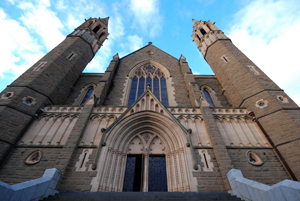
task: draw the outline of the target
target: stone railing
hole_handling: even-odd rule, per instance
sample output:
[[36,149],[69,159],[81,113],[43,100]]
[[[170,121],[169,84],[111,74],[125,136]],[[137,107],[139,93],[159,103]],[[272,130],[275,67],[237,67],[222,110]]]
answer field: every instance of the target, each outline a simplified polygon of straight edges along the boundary
[[43,177],[36,179],[17,184],[11,185],[9,185],[0,181],[0,196],[1,196],[0,200],[11,201],[19,201],[40,200],[44,198],[46,198],[50,195],[54,195],[59,192],[55,189],[58,182],[61,176],[61,172],[54,168],[50,169],[47,169],[44,173]]
[[237,169],[232,169],[227,173],[227,177],[230,183],[231,189],[231,194],[236,196],[244,200],[249,201],[281,201],[285,200],[292,201],[300,201],[300,182],[289,180],[285,180],[274,185],[270,186],[251,180],[244,178],[242,172]]

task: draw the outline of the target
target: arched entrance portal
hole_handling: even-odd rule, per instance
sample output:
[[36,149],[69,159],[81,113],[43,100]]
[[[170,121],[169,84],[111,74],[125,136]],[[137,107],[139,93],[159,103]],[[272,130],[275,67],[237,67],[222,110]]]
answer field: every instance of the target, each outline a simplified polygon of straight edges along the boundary
[[155,191],[164,190],[164,185],[160,186],[156,178],[164,180],[162,177],[165,173],[166,181],[166,190],[170,192],[183,191],[191,191],[190,182],[190,177],[188,167],[192,167],[190,150],[185,146],[187,142],[185,133],[177,122],[162,114],[151,111],[142,111],[130,115],[122,119],[110,129],[105,138],[106,146],[102,148],[97,167],[99,171],[97,178],[97,182],[94,181],[92,185],[92,191],[107,191],[109,192],[116,191],[120,192],[124,190],[130,191],[134,188],[144,192],[152,190]]

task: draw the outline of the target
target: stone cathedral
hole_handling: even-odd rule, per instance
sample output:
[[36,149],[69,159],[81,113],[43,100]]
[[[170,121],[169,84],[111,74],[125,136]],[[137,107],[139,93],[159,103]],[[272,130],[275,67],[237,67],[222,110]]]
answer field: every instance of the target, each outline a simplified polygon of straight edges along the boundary
[[300,111],[294,101],[232,43],[230,39],[210,21],[201,21],[193,20],[192,37],[197,47],[216,75],[193,75],[183,54],[179,59],[168,54],[151,43],[120,59],[116,53],[104,73],[82,73],[87,64],[91,61],[108,36],[108,18],[90,18],[77,28],[62,42],[31,67],[4,90],[0,95],[0,180],[11,185],[42,177],[46,169],[55,168],[62,173],[56,187],[57,191],[120,192],[130,191],[148,192],[152,191],[183,192],[207,191],[211,192],[234,191],[227,173],[236,168],[247,179],[270,186],[287,179],[296,181],[300,179]]

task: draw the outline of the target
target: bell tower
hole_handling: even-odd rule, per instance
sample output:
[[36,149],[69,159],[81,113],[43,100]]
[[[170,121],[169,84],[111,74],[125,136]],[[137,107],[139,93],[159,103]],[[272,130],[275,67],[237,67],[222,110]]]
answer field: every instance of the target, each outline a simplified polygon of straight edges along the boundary
[[[273,144],[274,151],[278,150],[279,156],[282,163],[287,163],[286,168],[292,178],[300,179],[300,114],[300,109],[288,95],[281,89],[260,69],[232,43],[230,39],[210,21],[201,21],[193,20],[193,32],[192,37],[198,48],[214,72],[224,91],[225,96],[233,107],[244,107],[255,113],[255,118],[261,126],[264,131],[266,136]],[[288,170],[290,167],[291,171]]]
[[0,95],[0,159],[1,157],[0,166],[30,124],[39,112],[43,111],[39,109],[49,105],[63,105],[67,99],[72,89],[74,84],[86,66],[92,59],[101,47],[108,35],[108,18],[90,18],[77,28],[70,34],[57,46],[31,67],[4,90]]

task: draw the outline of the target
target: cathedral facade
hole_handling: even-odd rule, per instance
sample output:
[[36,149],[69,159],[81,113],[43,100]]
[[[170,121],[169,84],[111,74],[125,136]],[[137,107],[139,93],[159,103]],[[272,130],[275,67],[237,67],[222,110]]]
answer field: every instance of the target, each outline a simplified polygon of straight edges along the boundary
[[151,43],[136,51],[121,58],[116,54],[104,73],[81,73],[101,47],[108,35],[108,18],[90,18],[77,28],[61,43],[19,77],[0,94],[0,153],[1,159],[0,180],[9,184],[19,183],[41,177],[47,168],[56,168],[63,173],[57,189],[61,191],[98,191],[113,192],[136,191],[146,192],[151,191],[185,192],[192,191],[227,191],[231,189],[226,175],[232,168],[241,170],[245,178],[271,185],[286,179],[300,180],[300,108],[269,78],[255,64],[233,45],[230,39],[210,21],[193,21],[192,39],[216,75],[193,75],[183,54],[178,59],[156,47]]

